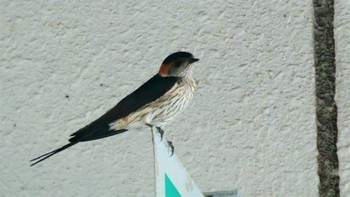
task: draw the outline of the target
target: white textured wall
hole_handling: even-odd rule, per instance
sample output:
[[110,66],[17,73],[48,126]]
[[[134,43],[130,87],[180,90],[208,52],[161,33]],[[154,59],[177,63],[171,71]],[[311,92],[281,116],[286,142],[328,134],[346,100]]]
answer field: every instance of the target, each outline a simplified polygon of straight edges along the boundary
[[66,1],[39,1],[25,2],[1,0],[1,36],[0,97],[1,101],[0,120],[1,143],[0,196],[153,196],[152,146],[149,129],[136,130],[108,139],[80,144],[51,158],[38,166],[29,167],[29,160],[35,156],[65,144],[69,134],[97,118],[158,71],[161,61],[169,54],[178,50],[190,51],[201,60],[194,73],[201,83],[194,101],[184,115],[165,128],[168,134],[167,138],[173,141],[178,155],[202,191],[230,190],[235,189],[244,196],[317,196],[316,141],[313,52],[312,43],[312,2],[278,0],[272,1],[241,0],[230,3],[222,1],[195,2],[179,1],[173,3],[148,1],[87,3]]
[[334,21],[335,29],[336,55],[337,72],[336,79],[336,100],[338,108],[338,128],[339,132],[338,137],[338,153],[339,161],[340,183],[340,194],[345,197],[350,195],[350,55],[350,0],[336,0],[335,3],[335,23]]

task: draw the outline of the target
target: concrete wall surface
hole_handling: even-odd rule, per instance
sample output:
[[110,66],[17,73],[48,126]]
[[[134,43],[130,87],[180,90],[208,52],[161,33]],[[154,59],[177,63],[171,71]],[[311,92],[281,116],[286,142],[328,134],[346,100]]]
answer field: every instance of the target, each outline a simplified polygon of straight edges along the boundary
[[350,49],[350,0],[339,0],[335,2],[335,19],[334,24],[335,28],[336,59],[337,68],[336,83],[336,100],[338,108],[338,128],[339,132],[338,137],[338,151],[339,163],[340,185],[340,196],[350,196],[350,55],[349,57]]
[[[241,196],[301,196],[310,197],[318,195],[314,82],[312,31],[312,3],[308,1],[263,0],[215,1],[129,1],[78,2],[74,1],[18,1],[2,0],[0,4],[1,9],[0,64],[0,129],[1,141],[0,196],[153,196],[154,183],[152,146],[149,128],[136,129],[114,137],[77,145],[34,167],[29,167],[29,159],[65,144],[69,135],[97,118],[158,71],[160,64],[167,55],[178,50],[189,51],[202,60],[196,65],[194,74],[199,81],[198,92],[186,112],[164,128],[168,139],[173,141],[176,153],[202,191],[237,190]],[[337,49],[344,54],[338,58],[342,71],[349,73],[348,45],[339,44]],[[349,93],[338,89],[340,106],[349,108]],[[341,111],[342,126],[341,131],[349,127],[349,111]],[[347,78],[339,73],[343,80],[339,82],[339,88],[346,89],[349,85]],[[337,36],[350,37],[339,29]],[[339,28],[346,29],[346,25],[338,20]],[[348,21],[348,15],[338,14]],[[345,169],[349,162],[340,165]],[[349,146],[344,146],[349,153]]]

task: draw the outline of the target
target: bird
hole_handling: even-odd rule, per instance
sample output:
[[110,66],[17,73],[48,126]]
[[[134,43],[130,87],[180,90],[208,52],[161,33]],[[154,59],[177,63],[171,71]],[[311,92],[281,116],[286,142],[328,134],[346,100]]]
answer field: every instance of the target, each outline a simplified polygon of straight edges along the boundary
[[[81,142],[91,141],[113,136],[128,131],[128,126],[134,123],[139,122],[153,129],[155,127],[160,134],[162,139],[164,132],[162,127],[172,120],[184,110],[192,99],[197,89],[198,84],[197,80],[193,77],[193,63],[200,61],[190,53],[185,51],[178,51],[167,56],[161,64],[159,72],[134,91],[125,97],[116,105],[100,117],[84,127],[71,134],[67,144],[61,147],[30,160],[32,166],[37,164],[66,149]],[[170,141],[168,141],[169,146],[174,154],[174,147]]]

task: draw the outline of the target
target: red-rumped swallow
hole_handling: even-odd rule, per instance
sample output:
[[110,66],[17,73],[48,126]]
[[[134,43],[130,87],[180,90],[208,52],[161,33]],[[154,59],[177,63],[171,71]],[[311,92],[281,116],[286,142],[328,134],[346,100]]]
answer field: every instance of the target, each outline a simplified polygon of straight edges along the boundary
[[[177,115],[185,109],[192,98],[197,88],[197,82],[192,75],[192,63],[197,62],[199,59],[193,57],[192,53],[184,52],[177,52],[168,56],[162,63],[159,72],[145,83],[133,92],[120,101],[117,105],[93,122],[70,135],[69,143],[57,149],[42,155],[31,160],[32,166],[80,142],[89,141],[108,137],[125,132],[130,124],[141,121],[146,125],[152,127],[156,127],[162,136],[164,131],[160,128],[173,119]],[[170,142],[168,142],[172,150],[172,155],[174,148]]]

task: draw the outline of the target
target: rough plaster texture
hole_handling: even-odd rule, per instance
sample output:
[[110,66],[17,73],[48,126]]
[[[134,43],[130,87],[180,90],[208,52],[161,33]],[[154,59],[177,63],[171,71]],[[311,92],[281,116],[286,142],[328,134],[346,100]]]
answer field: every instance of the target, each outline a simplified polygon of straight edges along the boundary
[[350,55],[349,57],[350,47],[350,1],[346,0],[339,0],[335,2],[335,19],[334,23],[335,31],[336,53],[337,74],[336,77],[336,100],[338,107],[338,128],[339,132],[338,139],[338,150],[339,164],[340,186],[340,192],[341,196],[350,196],[350,98],[350,77]]
[[168,138],[174,142],[177,153],[200,188],[204,191],[228,190],[237,189],[242,196],[317,196],[316,144],[314,77],[312,41],[312,10],[310,2],[277,0],[273,1],[244,0],[240,1],[161,2],[149,1],[87,3],[64,1],[51,1],[23,2],[3,0],[1,4],[0,70],[1,80],[0,96],[1,100],[0,127],[1,141],[0,196],[153,196],[153,162],[150,131],[146,128],[132,131],[112,138],[78,145],[35,167],[29,167],[29,160],[33,157],[64,144],[71,133],[98,117],[156,72],[160,63],[169,53],[179,50],[189,50],[201,59],[194,72],[200,83],[198,93],[184,115],[165,128]]

